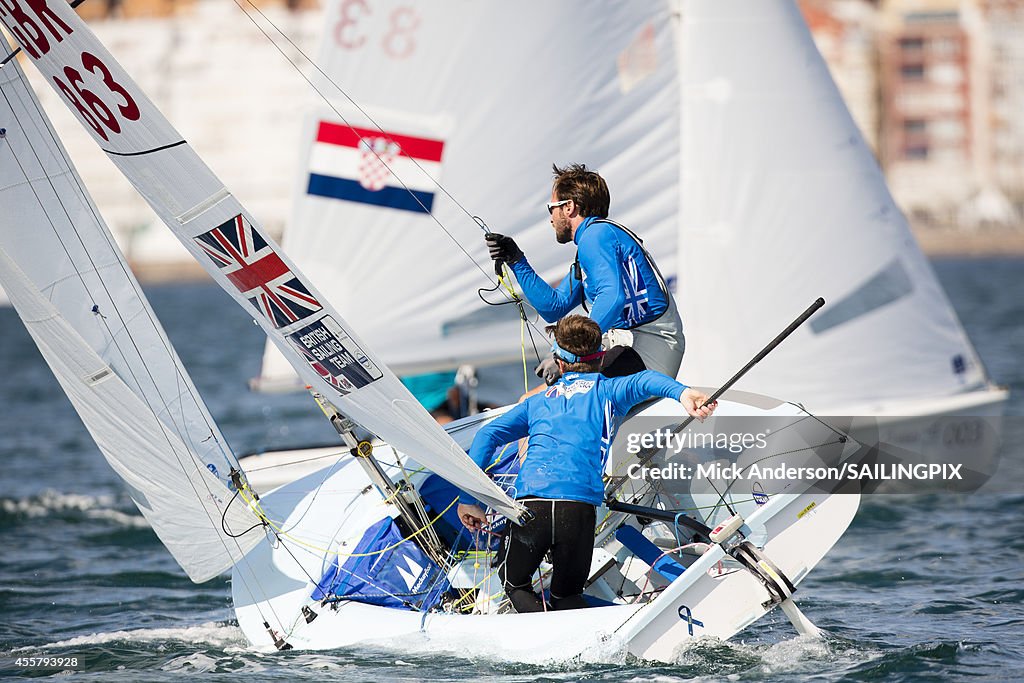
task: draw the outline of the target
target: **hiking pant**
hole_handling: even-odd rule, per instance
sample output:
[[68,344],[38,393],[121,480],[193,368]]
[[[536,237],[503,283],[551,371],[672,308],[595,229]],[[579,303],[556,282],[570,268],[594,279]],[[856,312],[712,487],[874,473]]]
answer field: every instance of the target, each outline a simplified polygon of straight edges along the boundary
[[522,503],[534,514],[534,518],[521,527],[514,524],[509,524],[498,551],[498,558],[502,561],[497,573],[506,592],[517,612],[542,611],[544,606],[532,588],[532,578],[547,552],[551,553],[552,574],[550,581],[551,608],[556,609],[575,609],[587,606],[581,595],[589,575],[593,550],[596,513],[595,506],[588,503],[566,500],[522,499]]

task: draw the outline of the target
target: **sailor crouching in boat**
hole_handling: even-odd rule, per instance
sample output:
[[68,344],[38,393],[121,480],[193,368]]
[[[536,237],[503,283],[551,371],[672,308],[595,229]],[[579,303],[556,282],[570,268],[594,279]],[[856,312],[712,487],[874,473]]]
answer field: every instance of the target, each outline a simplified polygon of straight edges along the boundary
[[[585,309],[590,301],[589,315],[599,326],[607,349],[620,346],[633,347],[647,368],[674,377],[679,369],[685,346],[682,323],[674,301],[653,259],[637,236],[626,227],[609,220],[610,193],[605,179],[582,164],[573,164],[564,168],[553,166],[554,178],[548,209],[557,240],[561,245],[573,241],[577,247],[576,260],[557,289],[552,288],[535,272],[513,238],[491,232],[485,236],[491,258],[498,262],[505,262],[514,272],[526,298],[547,322],[553,323],[582,303]],[[538,366],[536,372],[550,387],[558,377],[557,363],[549,357]]]
[[[530,397],[480,430],[468,454],[481,468],[499,446],[528,436],[527,454],[516,481],[517,498],[535,514],[533,519],[521,527],[509,524],[498,551],[499,566],[498,575],[516,612],[543,611],[541,599],[532,589],[532,577],[547,552],[551,550],[552,576],[550,585],[551,605],[553,609],[573,609],[587,606],[582,595],[591,565],[597,506],[603,502],[605,488],[602,478],[607,452],[613,440],[618,418],[639,402],[655,397],[679,399],[688,414],[704,420],[716,407],[700,405],[709,397],[659,372],[647,370],[627,376],[610,378],[598,373],[602,357],[600,328],[596,322],[582,315],[568,315],[555,326],[553,354],[562,376],[546,392]],[[458,517],[470,531],[486,524],[484,510],[466,493],[461,494]]]

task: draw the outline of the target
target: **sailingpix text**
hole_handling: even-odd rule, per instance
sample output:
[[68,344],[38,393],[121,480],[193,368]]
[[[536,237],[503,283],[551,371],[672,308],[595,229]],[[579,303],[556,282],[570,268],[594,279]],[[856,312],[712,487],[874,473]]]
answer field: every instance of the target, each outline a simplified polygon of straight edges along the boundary
[[768,432],[750,433],[735,432],[725,433],[693,432],[689,430],[678,433],[673,432],[669,427],[645,433],[630,432],[626,437],[626,451],[631,454],[638,454],[642,450],[652,449],[663,450],[678,454],[684,449],[696,449],[705,448],[726,449],[731,453],[739,453],[752,448],[763,449],[767,447]]
[[672,463],[658,467],[647,467],[635,462],[628,467],[627,476],[632,479],[659,480],[747,480],[760,482],[772,480],[777,481],[804,481],[811,482],[849,480],[876,481],[958,481],[963,479],[960,471],[963,464],[915,463],[857,463],[847,462],[837,466],[804,467],[781,465],[772,466],[755,463],[742,467],[736,463],[711,462],[692,465],[688,464]]

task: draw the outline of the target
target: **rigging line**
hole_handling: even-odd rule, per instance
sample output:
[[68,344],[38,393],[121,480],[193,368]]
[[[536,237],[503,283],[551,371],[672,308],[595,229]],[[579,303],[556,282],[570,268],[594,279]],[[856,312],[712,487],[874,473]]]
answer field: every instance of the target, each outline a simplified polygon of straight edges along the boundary
[[805,419],[809,418],[814,420],[837,435],[842,443],[846,443],[850,438],[849,435],[834,427],[806,409],[802,404],[796,403],[791,404],[796,406],[806,414]]
[[[432,519],[427,526],[421,528],[388,547],[368,553],[344,553],[319,546],[292,535],[288,533],[273,520],[269,518],[259,505],[254,506],[258,511],[257,516],[265,521],[280,539],[287,539],[299,546],[303,547],[310,551],[314,551],[342,557],[367,557],[379,555],[389,551],[415,538],[438,522],[458,501],[458,496],[449,505]],[[243,500],[249,501],[243,495]]]
[[[297,462],[306,462],[310,460],[315,460],[327,457],[334,457],[335,461],[328,467],[326,472],[312,491],[313,495],[302,514],[298,517],[288,531],[297,527],[312,508],[315,502],[327,480],[336,472],[339,466],[344,467],[342,460],[346,453],[342,451]],[[243,482],[244,487],[251,489],[246,478]]]
[[[498,275],[499,283],[492,288],[478,288],[477,293],[478,298],[484,303],[489,306],[515,305],[520,316],[521,346],[521,356],[523,365],[525,392],[529,393],[529,378],[526,366],[526,353],[524,329],[528,332],[538,364],[542,361],[533,333],[538,323],[530,320],[525,311],[525,302],[515,291],[509,282],[505,280],[505,275]],[[504,286],[507,300],[495,303],[487,300],[484,294],[496,291]],[[502,266],[503,271],[507,274],[507,266]],[[536,331],[540,334],[540,330]]]
[[[405,483],[416,495],[412,497],[412,507],[419,518],[419,524],[427,524],[429,530],[425,535],[426,542],[431,544],[436,548],[444,548],[432,524],[428,523],[429,516],[425,508],[422,496],[417,492],[411,481],[410,476],[406,469],[402,460],[402,455],[396,451],[396,461],[400,467],[402,479]],[[397,494],[402,489],[401,484],[395,486]]]
[[[30,117],[30,123],[42,123],[42,130],[50,139],[69,176],[73,181],[97,226],[105,225],[89,195],[77,174],[73,169],[67,157],[66,151],[49,123],[45,112],[41,110],[38,100],[33,95],[28,97],[32,109],[37,113],[36,117]],[[93,260],[82,236],[78,231],[76,224],[71,218],[69,211],[49,174],[45,173],[45,166],[34,147],[30,143],[28,146],[40,167],[46,180],[72,228],[72,233],[77,237],[90,264],[95,272],[99,272],[99,268]],[[155,411],[146,392],[142,392],[141,399],[154,414],[160,433],[164,438],[170,451],[174,456],[179,468],[189,481],[190,486],[198,501],[203,499],[196,487],[185,466],[182,462],[182,456],[173,445],[167,432],[169,428],[162,421],[155,417]],[[176,355],[160,325],[154,320],[150,306],[144,305],[143,310],[156,331],[161,343],[172,362],[176,379],[179,386],[178,398],[182,395],[181,384],[184,379],[181,374]],[[39,196],[27,173],[25,168],[12,149],[12,154],[28,183],[36,199],[44,213],[56,238],[72,263],[75,263],[70,252],[48,211],[45,204]],[[146,301],[135,279],[126,268],[126,264],[123,258],[115,258],[122,271],[126,275],[126,279],[140,301]],[[216,425],[211,426],[211,418],[203,407],[201,400],[196,402],[189,382],[185,381],[186,392],[193,398],[203,420],[211,430],[211,434],[217,434]],[[217,533],[217,538],[226,551],[231,554],[229,543],[234,545],[235,551],[234,555],[243,559],[246,555],[237,539],[229,541]],[[119,249],[112,243],[112,237],[108,230],[102,228],[99,232],[115,256],[122,254]],[[210,489],[206,478],[201,474],[198,458],[188,457],[193,466],[200,476],[208,495],[214,496],[214,492]],[[101,317],[102,324],[111,339],[123,358],[127,358],[116,339],[110,328],[106,318]],[[17,80],[27,93],[34,93],[22,70],[16,68]],[[225,458],[230,463],[234,456],[221,439],[217,439],[218,449]],[[216,531],[216,521],[206,506],[202,505],[212,530]],[[140,359],[143,357],[131,334],[125,334]],[[163,398],[158,386],[151,374],[150,379],[164,403],[165,410],[170,414],[169,407]],[[4,99],[10,109],[14,112],[14,107],[6,92],[0,86],[0,93],[3,93]],[[108,290],[104,281],[100,278],[100,283],[108,299],[113,303],[114,299]],[[128,370],[137,386],[142,386],[130,365],[126,363]],[[76,272],[86,292],[90,291],[83,276],[75,268]],[[120,315],[120,311],[114,306],[118,319],[127,331],[127,326]],[[266,594],[255,572],[255,584]],[[188,437],[191,442],[191,433],[183,427],[179,426]],[[28,110],[23,98],[19,96],[22,107]],[[263,616],[262,610],[257,606],[257,611]],[[14,83],[16,79],[12,79],[9,83]],[[8,44],[5,38],[4,43]]]
[[305,463],[328,458],[334,458],[339,460],[348,452],[340,452],[338,453],[332,453],[308,458],[255,468],[250,467],[245,470],[246,473],[250,473],[288,467],[292,465]]
[[847,443],[849,438],[847,435],[821,420],[809,412],[799,404],[791,404],[797,406],[804,412],[804,416],[777,430],[772,436],[775,437],[783,431],[808,419],[813,419],[827,429],[833,432],[838,438],[834,441],[829,441],[813,446],[809,445],[803,447],[768,455],[749,463],[739,472],[738,476],[729,481],[724,494],[720,494],[720,501],[725,503],[723,496],[728,493],[734,483],[740,480],[740,475],[748,470],[755,464],[778,457],[808,450],[814,450],[827,446]]
[[[280,47],[242,4],[243,1],[251,7],[265,21],[294,48],[296,52],[332,85],[366,117],[368,121],[386,136],[381,126],[368,114],[310,58],[250,0],[233,0],[235,4],[278,51],[337,116],[351,129],[356,129],[330,100]],[[391,172],[403,187],[431,219],[467,257],[489,282],[494,282],[493,277],[478,263],[461,243],[426,207],[404,181],[376,151],[369,149],[377,158],[380,163]],[[449,193],[441,184],[426,173],[415,159],[410,158],[419,170],[426,176],[468,216],[472,219],[472,214]]]
[[[845,443],[845,440],[837,439],[838,440],[825,442],[815,445],[809,445],[801,448],[797,448],[782,452],[765,456],[750,463],[740,470],[739,474],[743,474],[756,464],[782,456],[809,450],[814,451],[823,447]],[[738,476],[730,481],[725,492],[736,482],[742,478]]]
[[280,536],[278,536],[280,547],[284,549],[307,577],[314,586],[318,586],[318,581],[312,577],[299,560]]
[[226,524],[226,519],[227,513],[231,505],[239,496],[240,491],[236,489],[235,493],[229,500],[222,513],[220,521],[222,529],[226,535],[232,538],[238,538],[246,534],[255,529],[265,525],[264,521],[261,521],[245,530],[236,534],[228,530]]

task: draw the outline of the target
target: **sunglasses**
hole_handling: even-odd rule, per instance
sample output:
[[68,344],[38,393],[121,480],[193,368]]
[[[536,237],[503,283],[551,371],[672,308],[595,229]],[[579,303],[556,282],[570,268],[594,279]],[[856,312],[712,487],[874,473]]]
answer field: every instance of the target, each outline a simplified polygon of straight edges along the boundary
[[568,199],[555,202],[551,202],[545,203],[550,216],[556,208],[566,205],[568,202],[573,201]]

